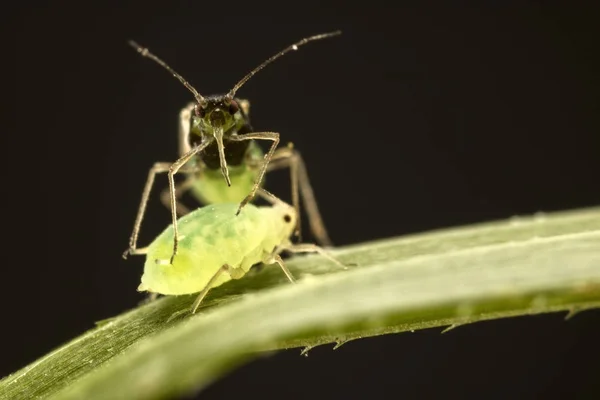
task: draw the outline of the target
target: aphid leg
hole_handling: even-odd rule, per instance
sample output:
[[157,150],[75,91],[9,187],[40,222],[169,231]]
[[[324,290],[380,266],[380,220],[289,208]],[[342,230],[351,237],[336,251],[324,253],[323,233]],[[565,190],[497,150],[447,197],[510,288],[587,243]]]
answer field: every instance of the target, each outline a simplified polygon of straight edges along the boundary
[[273,142],[269,150],[265,155],[259,174],[250,193],[243,199],[238,208],[236,215],[239,215],[243,207],[251,201],[254,197],[263,180],[268,165],[275,151],[280,140],[279,133],[273,132],[256,132],[240,135],[235,135],[230,137],[229,140],[237,141],[250,140],[270,140]]
[[130,237],[128,249],[123,254],[123,258],[126,259],[129,254],[134,254],[136,250],[138,236],[141,226],[150,194],[155,178],[156,174],[167,172],[169,169],[170,163],[164,162],[158,162],[153,165],[149,171],[146,183],[143,191],[141,200],[134,225],[133,231]]
[[250,102],[249,101],[244,99],[240,99],[240,101],[238,101],[238,103],[243,112],[246,116],[249,116],[250,104]]
[[287,251],[293,253],[318,253],[322,256],[330,260],[345,269],[347,266],[342,263],[331,255],[325,250],[317,245],[311,244],[292,244],[287,246],[281,247],[281,251]]
[[[177,200],[177,211],[178,217],[188,214],[191,211],[183,203],[179,201],[179,198],[193,186],[195,179],[192,175],[184,181],[176,185],[175,190],[176,192],[175,196]],[[169,188],[165,188],[161,193],[160,198],[161,202],[165,207],[170,208],[170,192]]]
[[185,107],[180,110],[179,117],[178,147],[178,155],[183,155],[188,152],[192,148],[188,140],[189,139],[191,118],[196,106],[196,102],[189,102]]
[[147,246],[143,248],[137,248],[130,252],[131,255],[143,255],[147,254],[148,250],[148,246]]
[[199,294],[193,304],[191,313],[194,314],[202,301],[212,287],[215,281],[219,278],[221,274],[225,272],[230,273],[231,267],[227,264],[222,265],[217,271],[211,278],[204,288]]
[[258,195],[270,203],[270,204],[275,205],[280,202],[283,203],[283,201],[276,196],[270,192],[263,188],[259,188],[256,194]]
[[[292,203],[299,217],[299,200],[298,191],[299,189],[308,217],[311,231],[320,245],[328,247],[333,246],[326,229],[316,201],[304,161],[299,152],[290,144],[285,148],[281,148],[276,151],[268,167],[267,171],[271,171],[284,168],[289,168],[291,176],[292,196]],[[300,228],[302,219],[298,218],[296,235],[301,241],[301,233]]]
[[276,263],[279,265],[286,276],[291,283],[296,283],[295,279],[289,270],[285,265],[282,259],[279,254],[278,255],[276,250],[275,252],[270,255],[264,262],[267,264],[271,264]]
[[164,162],[158,162],[153,165],[149,171],[146,183],[143,191],[141,200],[131,236],[129,242],[129,246],[122,256],[126,259],[128,255],[146,254],[137,249],[137,242],[142,223],[151,191],[157,174],[164,173],[169,171],[170,163]]
[[179,237],[178,239],[177,216],[177,203],[175,195],[175,190],[174,175],[193,157],[204,149],[213,141],[209,139],[198,145],[174,162],[169,168],[168,175],[169,183],[170,197],[172,220],[174,235],[173,253],[170,259],[170,263],[171,265],[177,252]]

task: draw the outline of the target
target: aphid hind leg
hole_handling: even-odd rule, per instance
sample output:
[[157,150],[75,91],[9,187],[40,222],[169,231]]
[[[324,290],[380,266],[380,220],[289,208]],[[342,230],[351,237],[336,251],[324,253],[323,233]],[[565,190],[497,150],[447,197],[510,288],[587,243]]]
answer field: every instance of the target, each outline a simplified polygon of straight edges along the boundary
[[213,275],[204,288],[199,294],[193,304],[191,313],[194,314],[202,301],[203,300],[214,283],[220,276],[223,273],[230,273],[231,268],[228,264],[224,264],[224,265],[220,267],[214,275]]
[[269,140],[273,142],[267,153],[265,154],[262,165],[257,178],[250,193],[243,199],[238,208],[236,215],[239,215],[243,207],[251,201],[252,201],[259,187],[260,187],[268,166],[280,140],[280,136],[279,133],[273,132],[255,132],[251,133],[229,137],[229,140],[237,141],[252,140]]
[[[299,217],[299,191],[306,210],[311,231],[320,245],[329,247],[334,245],[330,239],[318,207],[305,164],[301,155],[290,143],[286,148],[281,148],[276,151],[267,169],[268,172],[284,168],[290,168],[290,175],[292,191],[292,203]],[[298,217],[297,225],[295,234],[301,242],[301,219]]]
[[[176,208],[177,213],[179,217],[183,216],[189,213],[190,209],[186,206],[179,200],[193,185],[196,179],[192,176],[180,183],[176,184],[175,190],[176,194],[175,195],[177,203]],[[170,209],[171,206],[170,201],[170,190],[168,186],[161,192],[160,199],[162,204],[166,207]]]
[[172,255],[170,259],[170,264],[173,264],[174,257],[176,256],[178,248],[178,240],[179,242],[177,223],[177,202],[176,198],[174,176],[190,159],[203,150],[213,141],[209,139],[196,146],[173,163],[169,168],[168,173],[170,196],[170,201],[174,238]]

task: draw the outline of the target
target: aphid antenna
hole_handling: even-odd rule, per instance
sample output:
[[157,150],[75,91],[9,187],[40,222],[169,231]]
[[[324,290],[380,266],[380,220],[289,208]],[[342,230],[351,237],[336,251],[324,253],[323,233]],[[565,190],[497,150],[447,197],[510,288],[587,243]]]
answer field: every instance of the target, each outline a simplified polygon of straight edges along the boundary
[[287,47],[269,58],[241,79],[226,95],[226,99],[232,100],[239,89],[250,79],[257,73],[271,63],[284,55],[288,52],[298,50],[299,47],[309,42],[319,40],[336,36],[341,35],[341,30],[337,30],[337,31],[315,35],[310,37],[305,38]]
[[206,102],[205,98],[188,82],[178,73],[171,68],[171,67],[158,57],[149,51],[149,49],[141,46],[133,40],[129,40],[128,43],[131,46],[141,55],[154,61],[164,68],[169,72],[185,86],[194,96],[198,104],[202,105]]
[[[337,31],[320,34],[305,38],[287,47],[269,58],[241,79],[224,97],[225,102],[228,104],[232,101],[237,91],[251,78],[257,73],[269,64],[292,50],[297,50],[298,47],[310,42],[336,36],[341,34],[340,30]],[[154,61],[164,68],[183,84],[195,97],[197,104],[195,111],[198,116],[198,107],[204,107],[207,103],[205,98],[188,82],[178,73],[162,60],[148,50],[148,48],[143,47],[132,40],[127,42],[141,55]],[[214,129],[213,134],[217,144],[222,172],[228,185],[231,186],[228,170],[226,164],[223,140],[224,133],[222,129]]]
[[[231,101],[234,97],[237,91],[250,79],[257,73],[271,63],[289,52],[297,50],[301,46],[307,43],[314,41],[341,35],[341,30],[315,35],[303,39],[287,47],[266,60],[240,80],[225,96],[226,100]],[[149,51],[149,49],[141,46],[133,40],[129,40],[128,44],[144,57],[151,59],[163,67],[184,85],[194,96],[200,106],[206,103],[205,98],[188,82],[184,78],[161,59]]]

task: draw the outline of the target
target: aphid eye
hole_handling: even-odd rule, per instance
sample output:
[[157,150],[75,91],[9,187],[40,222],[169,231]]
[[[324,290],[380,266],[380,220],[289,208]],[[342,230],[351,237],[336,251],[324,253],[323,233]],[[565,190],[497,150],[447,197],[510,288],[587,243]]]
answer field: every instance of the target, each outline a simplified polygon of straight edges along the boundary
[[196,104],[195,108],[195,112],[198,117],[203,118],[205,117],[205,109],[202,105],[198,104]]
[[284,220],[286,223],[290,223],[292,219],[290,215],[289,214],[285,214],[284,216]]
[[232,100],[229,106],[228,112],[232,115],[238,112],[239,111],[239,107],[236,101]]

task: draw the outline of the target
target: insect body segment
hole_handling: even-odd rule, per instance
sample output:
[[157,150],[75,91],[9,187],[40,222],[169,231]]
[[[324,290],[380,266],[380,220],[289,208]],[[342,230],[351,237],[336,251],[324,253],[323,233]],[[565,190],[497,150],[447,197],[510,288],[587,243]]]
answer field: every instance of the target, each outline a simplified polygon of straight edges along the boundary
[[210,144],[198,155],[204,162],[209,169],[220,169],[228,185],[231,186],[228,165],[240,165],[244,160],[246,151],[249,146],[249,141],[231,140],[231,137],[251,133],[252,129],[249,125],[247,119],[239,105],[237,99],[231,99],[225,96],[213,96],[205,99],[203,103],[194,105],[194,112],[191,117],[192,124],[188,138],[191,150],[207,140],[211,140]]
[[[218,286],[236,275],[243,276],[252,265],[260,261],[263,252],[271,253],[277,243],[285,244],[285,238],[292,234],[293,224],[288,232],[277,233],[272,231],[274,209],[250,206],[236,219],[235,212],[236,203],[221,203],[200,208],[179,219],[180,246],[178,256],[171,265],[160,262],[169,260],[172,249],[173,230],[171,225],[149,246],[142,283],[138,289],[169,295],[175,295],[200,292],[219,268],[226,264],[231,266],[231,273],[221,275],[217,281],[213,282],[212,287]],[[280,222],[280,228],[286,226]]]
[[208,291],[232,279],[238,279],[244,276],[253,265],[262,262],[269,264],[278,263],[290,281],[294,282],[293,276],[285,266],[279,254],[283,251],[300,252],[318,252],[338,263],[320,248],[310,244],[295,245],[291,243],[290,238],[293,232],[297,216],[293,207],[279,200],[271,198],[274,205],[258,207],[251,204],[246,207],[239,216],[235,216],[236,203],[221,203],[200,208],[179,219],[180,246],[178,256],[171,264],[167,262],[171,255],[174,231],[172,224],[164,231],[147,247],[144,271],[138,290],[167,295],[180,295],[200,292],[191,312],[194,312]]
[[[189,175],[194,182],[191,188],[195,196],[204,204],[235,202],[241,203],[244,198],[250,193],[258,176],[259,168],[263,163],[264,153],[254,140],[236,141],[229,139],[234,135],[244,135],[253,131],[247,114],[248,102],[244,100],[236,99],[236,104],[241,103],[245,107],[239,107],[234,115],[235,123],[231,125],[223,141],[224,155],[228,168],[231,185],[225,185],[222,179],[220,170],[220,158],[216,142],[212,142],[204,151],[193,158],[186,165],[188,169],[198,171]],[[181,156],[206,140],[201,127],[206,125],[203,119],[195,115],[194,111],[196,104],[190,102],[180,113],[179,136]]]

